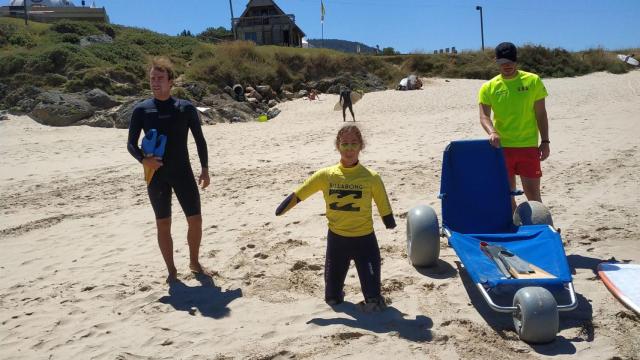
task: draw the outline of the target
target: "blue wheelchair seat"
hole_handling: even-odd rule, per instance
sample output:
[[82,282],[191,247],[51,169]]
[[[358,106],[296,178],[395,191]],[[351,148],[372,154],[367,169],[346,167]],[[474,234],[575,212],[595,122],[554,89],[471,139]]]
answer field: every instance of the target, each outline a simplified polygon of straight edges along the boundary
[[[450,233],[449,242],[464,265],[473,281],[488,287],[503,285],[528,286],[532,285],[547,286],[562,285],[572,280],[560,234],[548,225],[531,225],[516,227],[512,221],[511,192],[502,149],[492,147],[487,140],[462,140],[451,142],[444,151],[443,157],[440,196],[442,203],[442,220],[443,228]],[[481,251],[480,242],[501,245],[521,258],[551,274],[555,278],[535,279],[518,279],[509,277],[502,273],[491,259]]]

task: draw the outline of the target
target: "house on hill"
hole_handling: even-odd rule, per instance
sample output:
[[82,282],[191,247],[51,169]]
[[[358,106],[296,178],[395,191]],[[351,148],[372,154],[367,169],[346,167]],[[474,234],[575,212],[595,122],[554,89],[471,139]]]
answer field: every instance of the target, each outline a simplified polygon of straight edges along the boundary
[[[82,6],[78,7],[70,0],[27,0],[28,15],[28,19],[39,22],[54,22],[62,19],[102,22],[108,23],[109,21],[105,8],[99,8],[95,6],[95,0],[91,6],[86,6],[86,1],[81,1]],[[24,18],[24,0],[11,0],[8,6],[0,6],[0,16]]]
[[249,40],[254,42],[259,45],[272,45],[302,47],[302,40],[305,34],[295,23],[295,15],[291,14],[287,14],[271,0],[250,0],[241,16],[233,19],[234,29],[238,40]]

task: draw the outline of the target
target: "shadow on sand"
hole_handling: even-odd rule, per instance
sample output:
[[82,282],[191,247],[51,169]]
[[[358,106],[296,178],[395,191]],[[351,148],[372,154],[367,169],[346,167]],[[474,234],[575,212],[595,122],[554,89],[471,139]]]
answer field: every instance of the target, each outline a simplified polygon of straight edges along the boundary
[[332,307],[337,312],[346,314],[352,317],[352,319],[342,318],[314,318],[306,322],[320,326],[337,325],[343,325],[366,330],[374,332],[379,334],[393,332],[397,332],[400,337],[407,340],[417,342],[424,342],[433,340],[431,330],[433,323],[431,319],[422,315],[418,315],[415,320],[405,319],[406,315],[390,305],[383,312],[367,313],[362,311],[354,304],[348,301]]
[[214,282],[211,276],[202,274],[197,274],[196,279],[200,282],[200,286],[191,287],[180,281],[170,283],[169,288],[169,295],[161,297],[158,301],[162,303],[169,304],[177,310],[189,312],[192,316],[198,311],[202,316],[211,317],[217,319],[229,316],[230,310],[227,305],[234,300],[242,296],[242,289],[229,290],[222,292],[220,287],[215,286]]
[[457,277],[457,271],[452,265],[445,261],[438,259],[436,266],[424,267],[420,267],[414,266],[417,272],[424,276],[435,279],[448,279]]

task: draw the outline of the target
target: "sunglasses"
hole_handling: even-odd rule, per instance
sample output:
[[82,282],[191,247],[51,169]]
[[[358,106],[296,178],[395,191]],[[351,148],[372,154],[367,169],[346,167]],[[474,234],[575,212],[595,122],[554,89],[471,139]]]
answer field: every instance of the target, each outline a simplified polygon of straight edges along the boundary
[[340,143],[339,146],[340,150],[347,151],[352,150],[356,150],[360,148],[361,144],[357,143]]

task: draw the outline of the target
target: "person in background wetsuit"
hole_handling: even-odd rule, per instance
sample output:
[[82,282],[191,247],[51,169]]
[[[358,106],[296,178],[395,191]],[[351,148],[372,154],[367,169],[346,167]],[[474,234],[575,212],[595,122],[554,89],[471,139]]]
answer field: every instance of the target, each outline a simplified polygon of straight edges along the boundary
[[348,106],[350,112],[352,116],[353,121],[355,122],[355,116],[353,110],[353,106],[351,98],[351,93],[352,91],[349,85],[346,85],[341,88],[340,94],[340,98],[339,100],[342,104],[343,122],[347,121],[346,120],[346,110]]
[[325,264],[325,301],[332,306],[342,303],[344,299],[343,287],[351,259],[355,262],[365,300],[361,304],[365,311],[378,311],[384,309],[385,301],[381,294],[381,261],[379,248],[373,227],[372,210],[372,198],[387,229],[393,229],[396,225],[389,200],[381,177],[374,171],[365,167],[359,163],[359,153],[364,147],[364,142],[359,128],[355,125],[344,125],[337,134],[335,145],[340,154],[340,163],[318,170],[282,202],[276,211],[276,216],[280,216],[318,191],[322,191],[325,199],[328,224],[327,246]]
[[[190,259],[190,271],[203,274],[204,270],[199,261],[199,251],[202,235],[202,224],[200,196],[189,158],[187,143],[189,129],[195,140],[202,170],[198,181],[204,190],[210,183],[207,145],[203,135],[198,114],[194,106],[188,101],[171,97],[171,89],[175,75],[172,64],[168,59],[160,57],[153,60],[149,68],[150,87],[154,97],[143,101],[134,108],[130,123],[127,148],[133,157],[145,166],[156,170],[147,188],[150,201],[156,217],[157,235],[158,243],[168,271],[167,282],[177,281],[177,271],[173,258],[173,243],[171,233],[171,206],[172,192],[174,192],[186,216],[188,226],[187,237]],[[166,135],[167,141],[163,157],[145,156],[138,145],[142,129],[146,133],[152,129],[157,129],[159,135]]]

